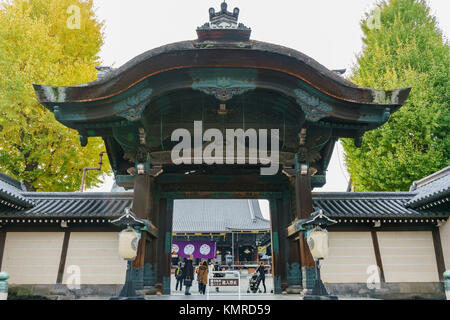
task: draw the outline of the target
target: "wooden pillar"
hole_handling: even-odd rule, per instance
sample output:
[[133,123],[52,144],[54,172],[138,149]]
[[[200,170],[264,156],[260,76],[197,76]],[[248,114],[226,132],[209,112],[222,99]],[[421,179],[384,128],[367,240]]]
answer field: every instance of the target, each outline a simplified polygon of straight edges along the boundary
[[[151,191],[151,177],[146,174],[141,175],[134,176],[134,193],[132,209],[137,218],[150,220],[151,204],[151,200],[152,196]],[[145,255],[148,251],[146,248],[148,243],[147,239],[148,235],[146,232],[142,232],[138,246],[137,255],[132,263],[131,276],[131,280],[133,283],[134,289],[141,290],[144,288],[144,267]]]
[[283,278],[285,278],[285,265],[283,265],[283,255],[280,249],[280,240],[283,234],[279,235],[282,228],[282,219],[280,219],[281,212],[279,202],[280,201],[272,199],[270,202],[271,226],[272,238],[272,272],[274,284],[274,294],[282,294],[282,286]]
[[376,231],[371,231],[371,236],[373,244],[375,257],[376,259],[377,266],[379,269],[380,282],[383,283],[385,282],[384,268],[383,267],[381,255],[378,238],[377,233]]
[[1,269],[2,265],[3,257],[4,253],[6,240],[6,235],[8,233],[4,230],[0,230],[0,271],[4,271]]
[[234,246],[233,250],[234,254],[234,263],[235,265],[239,265],[240,258],[239,247],[239,242],[238,244],[239,239],[238,234],[235,233],[234,236]]
[[432,231],[433,242],[435,251],[435,255],[436,259],[438,273],[439,279],[442,283],[444,281],[445,263],[442,246],[439,227],[435,227]]
[[[289,293],[300,293],[301,289],[302,281],[301,269],[300,256],[300,249],[299,245],[298,236],[289,237],[285,232],[285,240],[286,254],[286,275],[287,287],[286,291]],[[292,187],[286,189],[283,193],[283,206],[284,210],[283,214],[285,221],[286,227],[294,221],[296,216],[296,211],[294,200]],[[284,230],[286,232],[285,227]]]
[[70,237],[71,232],[69,231],[65,231],[64,236],[61,253],[60,260],[57,277],[57,284],[62,284],[65,268],[67,255]]
[[253,250],[252,261],[254,261],[258,262],[258,247],[256,244],[253,246]]
[[[309,218],[314,211],[311,189],[311,177],[309,173],[303,175],[297,170],[295,181],[296,212],[297,218],[300,219]],[[300,257],[302,272],[302,284],[304,290],[313,290],[315,279],[315,262],[311,254],[305,238],[305,232],[299,232],[299,241]]]
[[[144,287],[154,287],[157,281],[157,253],[158,243],[159,239],[147,237],[147,241],[145,249],[144,266]],[[158,195],[157,186],[153,185],[151,207],[149,219],[157,228],[159,225],[159,199]]]
[[170,294],[171,262],[172,231],[173,207],[174,199],[161,198],[159,202],[159,217],[157,251],[157,275],[156,286],[161,289],[162,294]]
[[287,236],[287,227],[289,223],[289,215],[290,217],[288,197],[284,197],[276,200],[277,206],[279,229],[280,255],[280,263],[281,271],[280,269],[281,284],[281,288],[283,292],[287,290],[288,286],[287,271],[288,271],[289,247],[289,240]]

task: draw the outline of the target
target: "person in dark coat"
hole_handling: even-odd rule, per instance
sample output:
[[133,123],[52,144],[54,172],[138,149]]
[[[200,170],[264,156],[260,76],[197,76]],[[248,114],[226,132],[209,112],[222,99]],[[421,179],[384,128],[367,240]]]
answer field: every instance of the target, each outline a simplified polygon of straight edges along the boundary
[[256,273],[258,274],[259,278],[263,285],[264,289],[264,293],[266,293],[265,276],[266,270],[265,272],[265,267],[263,262],[261,262],[259,267],[257,268]]
[[188,259],[185,263],[182,274],[182,279],[186,288],[185,289],[185,295],[191,295],[190,290],[194,277],[193,257],[191,254]]
[[178,264],[177,268],[175,272],[176,284],[176,289],[177,291],[179,286],[179,290],[182,291],[183,281],[183,277],[182,279],[183,273],[183,263],[180,261]]

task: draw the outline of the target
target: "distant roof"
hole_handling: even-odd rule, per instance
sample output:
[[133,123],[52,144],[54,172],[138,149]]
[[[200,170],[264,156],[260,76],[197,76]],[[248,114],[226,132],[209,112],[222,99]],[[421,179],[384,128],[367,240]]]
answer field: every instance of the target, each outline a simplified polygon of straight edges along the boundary
[[414,182],[410,190],[416,194],[411,200],[406,203],[406,207],[416,208],[443,198],[447,198],[444,200],[447,202],[449,201],[448,197],[450,196],[450,166],[449,166],[433,174],[418,181]]
[[173,232],[180,233],[211,232],[216,233],[229,232],[235,230],[243,231],[270,230],[270,221],[266,219],[262,216],[258,200],[248,200],[176,200],[174,204]]
[[33,205],[32,201],[22,196],[22,192],[26,190],[25,186],[20,182],[0,172],[0,205],[17,209],[27,208]]

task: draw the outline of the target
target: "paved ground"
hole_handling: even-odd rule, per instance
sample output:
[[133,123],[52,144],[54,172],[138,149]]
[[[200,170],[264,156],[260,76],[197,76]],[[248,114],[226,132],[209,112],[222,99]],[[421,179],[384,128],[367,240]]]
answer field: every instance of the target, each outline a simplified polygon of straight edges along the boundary
[[[245,274],[241,274],[240,281],[240,294],[243,296],[251,296],[251,298],[255,298],[255,296],[259,296],[262,298],[266,295],[266,296],[273,292],[273,276],[267,276],[265,281],[266,285],[266,294],[263,294],[264,290],[262,282],[259,287],[262,293],[246,293],[249,287],[249,277]],[[239,296],[239,292],[238,287],[220,287],[217,293],[215,287],[211,287],[213,288],[207,288],[207,293],[209,289],[209,293],[210,297],[217,296],[225,296],[230,295],[235,296]],[[171,282],[171,286],[172,290],[171,295],[176,296],[181,296],[185,299],[184,291],[185,287],[183,287],[183,291],[175,291],[176,281],[175,277],[172,275]],[[200,295],[198,288],[198,282],[194,281],[190,291],[192,295]],[[232,277],[232,274],[227,276]]]
[[[240,295],[237,287],[223,287],[219,288],[219,292],[216,292],[215,288],[210,288],[209,295],[203,295],[199,293],[197,281],[194,281],[190,291],[192,295],[186,296],[184,293],[184,286],[182,291],[175,291],[176,280],[173,275],[171,279],[171,286],[172,290],[171,295],[154,295],[145,297],[146,300],[231,300],[302,300],[302,297],[298,294],[289,294],[275,295],[271,293],[273,289],[273,279],[271,275],[266,276],[266,283],[267,293],[247,293],[248,285],[248,276],[245,274],[241,274],[240,281]],[[366,298],[350,297],[340,296],[338,300],[371,300],[373,299]],[[84,297],[80,300],[109,300],[109,297]],[[263,291],[262,283],[260,286],[261,291]]]

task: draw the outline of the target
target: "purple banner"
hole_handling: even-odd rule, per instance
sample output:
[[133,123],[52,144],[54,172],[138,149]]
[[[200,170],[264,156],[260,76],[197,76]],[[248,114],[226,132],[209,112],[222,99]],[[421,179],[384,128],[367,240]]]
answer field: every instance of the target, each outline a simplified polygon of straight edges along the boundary
[[172,246],[172,254],[176,254],[181,257],[188,258],[192,254],[194,258],[207,259],[212,259],[216,258],[216,241],[173,241]]

